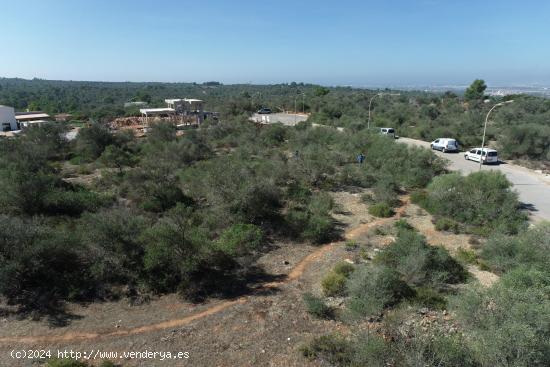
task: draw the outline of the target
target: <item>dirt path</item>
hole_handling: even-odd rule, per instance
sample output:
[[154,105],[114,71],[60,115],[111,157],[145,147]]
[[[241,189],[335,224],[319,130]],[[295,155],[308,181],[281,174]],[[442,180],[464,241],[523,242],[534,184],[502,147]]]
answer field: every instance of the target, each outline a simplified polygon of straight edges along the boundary
[[[234,300],[224,301],[195,314],[184,317],[185,318],[172,319],[157,323],[121,330],[105,332],[92,332],[88,333],[80,332],[68,332],[63,334],[55,335],[28,336],[22,337],[4,337],[0,338],[0,343],[14,343],[31,344],[63,342],[86,341],[107,338],[120,337],[140,334],[188,325],[194,321],[219,313],[232,306],[249,302],[255,294],[240,297]],[[330,243],[320,247],[302,259],[288,274],[284,280],[267,283],[258,288],[258,291],[268,289],[276,288],[285,284],[299,279],[310,265],[327,253],[334,249],[337,243]],[[354,239],[374,227],[382,225],[401,217],[408,207],[410,202],[408,196],[401,199],[403,204],[396,212],[395,217],[377,219],[377,220],[354,227],[345,233],[345,239]]]

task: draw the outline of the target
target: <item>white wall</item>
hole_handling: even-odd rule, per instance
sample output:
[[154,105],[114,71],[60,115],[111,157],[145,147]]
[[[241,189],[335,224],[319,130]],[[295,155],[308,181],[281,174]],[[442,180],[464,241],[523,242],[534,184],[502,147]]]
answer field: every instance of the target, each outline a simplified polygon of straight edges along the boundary
[[1,106],[0,107],[0,130],[4,130],[4,124],[9,122],[11,130],[17,130],[17,123],[15,117],[15,112],[13,107]]

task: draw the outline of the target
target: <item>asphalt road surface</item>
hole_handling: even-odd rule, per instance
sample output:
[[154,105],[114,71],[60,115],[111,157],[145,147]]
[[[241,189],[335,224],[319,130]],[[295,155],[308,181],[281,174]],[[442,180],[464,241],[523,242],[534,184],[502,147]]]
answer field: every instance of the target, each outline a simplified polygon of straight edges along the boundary
[[[515,190],[519,193],[519,198],[529,212],[533,221],[544,220],[550,220],[550,177],[526,168],[502,162],[500,165],[483,165],[481,170],[499,170],[513,183]],[[465,174],[479,170],[479,162],[464,160],[464,153],[445,153],[434,151],[437,155],[447,159],[450,161],[449,169],[460,171]],[[430,149],[430,143],[422,141],[406,138],[400,138],[399,141],[411,145],[421,146]]]

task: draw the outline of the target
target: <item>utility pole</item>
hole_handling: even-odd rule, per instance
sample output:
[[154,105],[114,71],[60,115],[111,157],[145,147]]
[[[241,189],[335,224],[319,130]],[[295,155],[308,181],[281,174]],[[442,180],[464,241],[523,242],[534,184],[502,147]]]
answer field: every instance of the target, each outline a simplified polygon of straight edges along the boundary
[[295,96],[294,113],[294,125],[296,125],[297,115],[297,95]]
[[510,101],[501,102],[493,106],[487,113],[484,125],[482,141],[481,148],[481,152],[479,164],[479,170],[481,171],[483,160],[483,152],[485,142],[486,130],[489,116],[493,110],[497,107],[514,102],[513,100],[508,100]]

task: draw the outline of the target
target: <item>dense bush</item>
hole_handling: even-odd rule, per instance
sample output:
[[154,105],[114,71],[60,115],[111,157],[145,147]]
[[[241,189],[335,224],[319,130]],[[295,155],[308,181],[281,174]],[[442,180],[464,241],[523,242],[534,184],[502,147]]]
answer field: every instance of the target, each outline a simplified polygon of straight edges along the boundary
[[81,235],[81,241],[94,260],[91,266],[90,271],[97,283],[105,287],[111,284],[125,284],[136,285],[142,276],[143,266],[144,245],[140,238],[145,229],[150,225],[150,220],[130,209],[119,207],[84,215],[79,224],[78,231]]
[[343,261],[336,264],[332,271],[337,274],[339,274],[347,278],[352,274],[355,269],[355,266],[347,262]]
[[452,232],[456,234],[460,232],[461,228],[459,223],[451,219],[446,217],[441,217],[443,218],[438,218],[435,223],[435,226],[436,230],[441,231],[448,231]]
[[388,246],[383,249],[375,258],[375,262],[388,266],[396,270],[405,281],[409,284],[417,286],[424,285],[438,286],[463,282],[467,277],[467,272],[457,261],[453,259],[445,249],[428,245],[424,237],[416,232],[411,230],[400,230],[396,240]]
[[296,237],[316,243],[320,243],[328,241],[333,237],[335,224],[333,219],[330,214],[334,205],[332,198],[325,194],[315,194],[309,199],[307,204],[296,203],[290,207],[286,215],[286,223],[291,232]]
[[92,161],[100,157],[103,152],[107,147],[115,142],[115,139],[112,133],[105,127],[97,123],[95,123],[90,126],[85,128],[81,128],[77,136],[75,143],[75,150],[78,156],[87,161]]
[[322,299],[313,295],[310,293],[306,293],[303,295],[303,299],[306,306],[307,312],[316,317],[322,319],[329,319],[333,317],[334,310],[330,306],[326,305]]
[[388,204],[384,203],[376,203],[378,204],[373,204],[369,206],[368,211],[371,215],[384,218],[393,216],[394,215],[394,211],[392,209]]
[[223,252],[231,256],[241,256],[246,255],[253,251],[257,250],[261,245],[263,234],[260,228],[252,224],[235,224],[228,228],[221,234],[216,243],[218,248]]
[[342,296],[345,294],[346,286],[346,277],[342,274],[331,271],[322,279],[321,284],[322,289],[325,296],[330,297]]
[[424,307],[427,307],[431,309],[444,310],[447,306],[447,301],[445,297],[441,294],[432,288],[428,287],[418,287],[416,291],[414,302],[419,304]]
[[79,247],[74,239],[62,233],[52,230],[36,221],[26,221],[16,218],[2,217],[0,223],[2,235],[0,239],[0,293],[5,296],[11,304],[21,304],[25,310],[39,309],[53,311],[59,307],[59,302],[63,300],[83,300],[93,294],[93,280],[89,270],[89,260],[82,256]]
[[472,367],[477,367],[481,365],[474,357],[466,342],[467,340],[459,334],[448,334],[438,328],[428,334],[417,328],[408,331],[403,325],[407,320],[399,319],[396,325],[391,325],[384,321],[383,329],[384,337],[372,331],[360,333],[352,338],[345,338],[336,334],[328,334],[315,338],[301,348],[303,355],[310,359],[317,358],[321,361],[328,361],[332,365],[346,367],[374,366],[378,367],[393,366],[430,366],[453,367],[457,366]]
[[546,366],[550,364],[550,328],[547,323],[550,318],[550,301],[548,297],[548,291],[550,284],[550,277],[548,272],[520,267],[505,275],[492,288],[470,288],[458,297],[454,302],[454,307],[460,320],[465,328],[469,345],[475,356],[482,366]]
[[423,203],[426,209],[437,216],[447,217],[465,224],[485,229],[489,231],[497,228],[509,233],[515,233],[525,226],[526,216],[520,210],[520,204],[517,198],[517,194],[510,189],[512,185],[503,174],[497,171],[483,171],[469,174],[468,177],[453,173],[437,177],[428,185],[425,198],[417,194],[414,199]]
[[192,209],[181,204],[177,204],[174,208],[167,212],[165,216],[143,234],[146,243],[143,261],[147,281],[152,290],[159,292],[171,292],[179,289],[183,290],[190,284],[192,273],[198,270],[202,260],[206,258],[213,247],[205,234],[196,224],[197,218],[193,213]]
[[355,316],[362,316],[377,315],[381,313],[384,308],[394,306],[403,299],[412,297],[415,293],[413,289],[408,286],[406,282],[402,281],[398,272],[390,268],[383,266],[377,266],[373,267],[367,266],[359,266],[350,277],[348,284],[349,303],[348,308]]
[[333,334],[328,334],[313,339],[309,344],[302,347],[301,350],[303,355],[308,359],[319,358],[325,360],[334,365],[347,366],[351,361],[353,350],[348,340],[339,335]]
[[517,236],[509,236],[500,234],[490,237],[481,249],[481,258],[493,269],[499,272],[503,272],[508,271],[520,265],[526,265],[543,270],[548,269],[550,262],[550,223],[540,223],[533,228],[526,231]]
[[546,161],[550,160],[550,125],[542,125],[535,123],[527,123],[525,124],[512,126],[505,129],[503,134],[499,141],[499,150],[504,158],[513,158],[532,159]]

